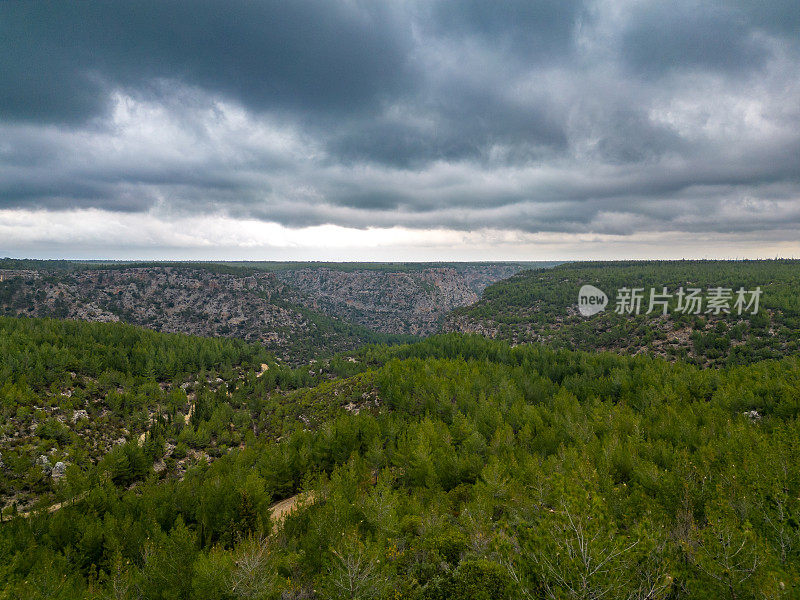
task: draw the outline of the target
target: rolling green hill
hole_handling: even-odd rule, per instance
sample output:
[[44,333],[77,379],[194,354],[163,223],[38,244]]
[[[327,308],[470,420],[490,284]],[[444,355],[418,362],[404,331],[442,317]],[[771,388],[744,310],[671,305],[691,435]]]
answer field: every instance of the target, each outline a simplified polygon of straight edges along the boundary
[[[311,598],[791,598],[797,593],[800,559],[800,359],[793,357],[714,369],[642,356],[567,351],[452,334],[405,346],[370,346],[299,369],[278,365],[253,345],[154,333],[122,325],[4,318],[3,448],[20,418],[29,419],[30,444],[70,463],[57,481],[22,446],[3,454],[4,485],[23,486],[46,477],[38,509],[27,515],[8,505],[0,529],[0,598],[152,598],[156,599]],[[103,416],[140,414],[146,434],[139,442],[136,429],[107,453],[77,452],[84,427],[93,427]],[[306,501],[280,521],[270,522],[270,504],[303,491]],[[91,419],[59,421],[69,402],[83,402]],[[69,400],[52,401],[51,393],[71,390]]]
[[[741,364],[798,353],[800,345],[800,261],[776,260],[769,261],[653,261],[562,264],[551,269],[526,271],[487,288],[478,303],[452,311],[444,323],[444,331],[475,332],[514,343],[541,342],[556,347],[585,350],[610,350],[628,354],[644,352],[672,359],[678,358],[702,365]],[[700,314],[677,313],[677,297],[672,297],[666,317],[657,304],[653,313],[648,314],[650,288],[661,294],[665,286],[672,295],[679,289],[700,288],[707,297],[709,288],[724,287],[735,291],[762,289],[758,314],[737,314],[733,301],[729,303],[730,313],[707,313],[708,304],[702,304]],[[610,299],[605,311],[587,318],[577,312],[578,291],[585,284],[591,284],[604,291]],[[615,299],[619,288],[643,288],[642,314],[617,314]]]

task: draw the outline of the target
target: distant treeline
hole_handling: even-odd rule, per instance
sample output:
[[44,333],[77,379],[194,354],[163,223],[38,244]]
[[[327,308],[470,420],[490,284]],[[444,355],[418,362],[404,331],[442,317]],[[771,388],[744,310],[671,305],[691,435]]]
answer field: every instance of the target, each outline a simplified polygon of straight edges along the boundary
[[124,261],[102,260],[46,260],[1,258],[0,269],[58,270],[132,268],[161,267],[198,268],[220,273],[228,273],[240,275],[254,272],[308,269],[328,269],[349,272],[362,270],[390,272],[417,272],[432,268],[450,267],[459,270],[469,267],[477,267],[489,265],[519,265],[528,269],[547,268],[557,265],[559,261],[492,261],[470,262],[445,261],[433,262],[361,262],[289,261]]

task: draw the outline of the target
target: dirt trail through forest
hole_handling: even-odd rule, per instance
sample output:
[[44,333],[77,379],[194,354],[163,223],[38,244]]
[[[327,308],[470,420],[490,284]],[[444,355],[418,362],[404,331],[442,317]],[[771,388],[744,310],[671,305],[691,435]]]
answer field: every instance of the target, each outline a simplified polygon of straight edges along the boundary
[[270,516],[273,527],[280,523],[293,511],[298,508],[298,504],[313,504],[315,500],[313,493],[302,493],[283,500],[274,504],[270,507]]
[[[312,504],[315,502],[313,493],[301,493],[278,502],[269,507],[272,524],[276,525],[283,521],[289,514],[297,508],[299,504]],[[72,501],[59,502],[49,506],[46,510],[51,513],[57,511],[62,508],[64,504]],[[17,513],[23,517],[29,517],[32,511],[26,511]],[[71,502],[77,502],[85,497],[85,492]]]

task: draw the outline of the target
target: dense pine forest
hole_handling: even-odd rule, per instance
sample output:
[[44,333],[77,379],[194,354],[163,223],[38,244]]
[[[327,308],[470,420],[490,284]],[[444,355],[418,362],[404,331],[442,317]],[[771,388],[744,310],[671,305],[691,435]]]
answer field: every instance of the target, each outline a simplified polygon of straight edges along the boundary
[[[18,317],[0,317],[0,598],[27,599],[486,599],[690,599],[796,598],[800,593],[800,375],[796,262],[579,264],[526,272],[487,289],[482,301],[449,317],[498,324],[495,338],[454,332],[403,345],[370,345],[297,365],[274,357],[261,343],[160,333],[124,324]],[[608,291],[621,286],[725,285],[762,286],[764,315],[669,316],[660,332],[679,328],[729,341],[672,352],[629,340],[646,338],[654,317],[605,314],[580,321],[573,315],[535,344],[515,336],[531,323],[544,327],[562,321],[586,281]]]

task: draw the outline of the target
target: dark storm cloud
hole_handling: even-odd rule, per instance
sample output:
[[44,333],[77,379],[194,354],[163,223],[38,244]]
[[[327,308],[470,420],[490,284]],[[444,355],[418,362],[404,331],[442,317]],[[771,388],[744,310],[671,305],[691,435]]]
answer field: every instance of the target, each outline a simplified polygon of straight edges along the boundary
[[695,68],[724,71],[736,71],[762,67],[768,56],[768,51],[760,40],[755,38],[755,32],[745,12],[734,7],[706,1],[694,2],[677,1],[642,5],[636,8],[630,24],[623,33],[621,51],[624,60],[641,74],[648,76],[657,76],[669,71]]
[[800,35],[800,11],[795,0],[772,0],[768,2],[761,0],[736,0],[732,5],[737,9],[743,12],[746,16],[748,21],[755,27],[769,33],[782,35],[797,43]]
[[165,210],[180,214],[220,212],[297,227],[330,223],[355,227],[492,228],[538,232],[734,231],[800,226],[800,214],[787,208],[800,201],[800,14],[795,1],[755,2],[641,2],[568,0],[485,2],[479,0],[381,3],[363,1],[205,2],[2,3],[0,11],[0,208],[59,209],[94,207],[123,212]]
[[501,4],[479,0],[450,1],[441,0],[432,3],[427,24],[433,34],[448,39],[462,40],[475,37],[488,46],[498,47],[508,52],[508,56],[524,64],[562,59],[572,54],[574,29],[587,15],[586,6],[579,0],[543,0],[535,2],[528,0],[509,0]]
[[[468,89],[455,84],[442,91],[435,102],[421,102],[411,110],[436,126],[429,126],[396,120],[390,116],[382,116],[367,120],[361,119],[345,127],[334,127],[329,133],[328,149],[338,160],[376,162],[403,168],[416,168],[434,160],[483,159],[494,146],[500,144],[513,148],[514,156],[510,160],[525,161],[544,153],[565,150],[567,143],[566,132],[559,116],[550,114],[550,107],[546,105],[521,106],[497,96],[493,90]],[[449,94],[454,98],[449,104],[446,100]]]
[[166,78],[230,95],[252,109],[329,110],[346,112],[371,105],[380,96],[396,93],[406,80],[406,42],[394,27],[391,11],[378,3],[364,4],[301,0],[294,1],[234,2],[219,0],[165,2],[157,0],[136,2],[116,1],[70,3],[16,2],[3,4],[0,31],[6,50],[0,65],[0,77],[5,83],[0,101],[0,117],[52,121],[79,121],[95,115],[107,105],[106,91],[115,85],[144,90],[153,79]]

